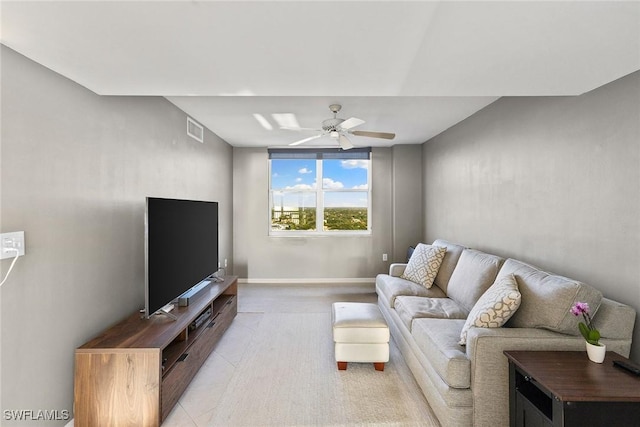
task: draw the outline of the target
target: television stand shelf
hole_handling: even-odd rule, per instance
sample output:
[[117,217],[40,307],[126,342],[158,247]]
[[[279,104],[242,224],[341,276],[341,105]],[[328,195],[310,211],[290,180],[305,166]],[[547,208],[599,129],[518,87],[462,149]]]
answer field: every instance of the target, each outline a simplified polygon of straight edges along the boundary
[[223,282],[213,282],[185,307],[178,307],[172,311],[175,320],[163,315],[156,315],[146,319],[137,312],[75,350],[74,407],[74,423],[76,427],[116,426],[158,427],[171,411],[177,401],[237,314],[237,276],[226,276]]

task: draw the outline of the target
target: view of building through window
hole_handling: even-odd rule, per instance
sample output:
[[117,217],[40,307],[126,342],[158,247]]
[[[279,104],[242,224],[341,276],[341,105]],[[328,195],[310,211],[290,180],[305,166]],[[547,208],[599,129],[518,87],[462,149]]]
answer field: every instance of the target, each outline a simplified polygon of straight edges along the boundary
[[[271,159],[270,207],[271,208],[271,231],[369,231],[369,200],[370,196],[369,179],[370,159],[320,159],[312,158],[310,159]],[[318,182],[323,183],[319,187]]]

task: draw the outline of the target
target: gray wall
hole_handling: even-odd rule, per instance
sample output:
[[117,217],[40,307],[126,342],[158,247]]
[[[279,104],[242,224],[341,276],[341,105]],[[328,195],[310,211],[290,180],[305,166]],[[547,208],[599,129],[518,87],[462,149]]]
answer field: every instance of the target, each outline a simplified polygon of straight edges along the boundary
[[420,242],[423,235],[423,213],[422,156],[423,145],[397,145],[392,148],[393,160],[393,195],[392,199],[393,217],[393,252],[392,261],[397,262],[406,262],[407,248]]
[[[424,168],[425,240],[443,238],[483,250],[520,259],[545,269],[589,283],[601,290],[606,296],[628,304],[640,312],[640,71],[578,97],[504,98],[428,142],[424,146]],[[636,319],[632,357],[640,362],[640,322]]]
[[[27,254],[19,260],[10,278],[1,289],[2,347],[2,409],[72,410],[74,349],[102,330],[142,307],[144,303],[144,196],[153,196],[215,200],[220,202],[220,257],[232,259],[232,148],[207,130],[204,145],[186,136],[186,115],[163,98],[137,97],[101,97],[2,46],[2,85],[1,232],[25,230]],[[3,420],[2,425],[29,425],[24,422],[11,423]],[[2,260],[2,271],[6,271],[10,261]],[[40,425],[65,425],[60,421]]]
[[[266,149],[235,147],[233,156],[234,206],[234,249],[235,271],[240,277],[258,281],[262,279],[281,279],[309,281],[316,279],[371,279],[378,273],[387,271],[389,263],[392,259],[393,239],[393,207],[391,201],[393,197],[393,150],[388,148],[374,148],[372,155],[372,234],[368,236],[318,237],[269,237],[268,232],[269,228],[268,195],[268,158]],[[382,253],[389,253],[389,262],[382,262]]]

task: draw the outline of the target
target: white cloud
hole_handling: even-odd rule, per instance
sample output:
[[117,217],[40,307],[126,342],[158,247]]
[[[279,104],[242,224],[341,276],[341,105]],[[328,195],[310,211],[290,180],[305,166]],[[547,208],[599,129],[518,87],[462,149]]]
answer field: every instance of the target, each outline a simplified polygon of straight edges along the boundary
[[296,182],[300,182],[303,180],[301,179],[303,178],[299,177],[295,179]]
[[330,178],[323,178],[323,188],[328,189],[340,189],[344,188],[344,187],[343,183],[339,181],[335,181]]
[[355,159],[352,159],[348,160],[342,160],[341,163],[342,168],[347,169],[355,169],[359,168],[364,169],[368,169],[369,161],[370,160],[359,159],[361,160]]
[[305,168],[300,168],[302,169],[298,170],[298,173],[303,174],[309,174],[313,173],[313,171],[309,169]]
[[288,186],[284,188],[287,190],[314,190],[315,188],[315,182],[313,185],[305,184],[297,184],[293,186]]
[[368,185],[367,184],[363,184],[361,185],[357,185],[353,187],[352,188],[352,189],[359,190],[366,190],[368,189]]

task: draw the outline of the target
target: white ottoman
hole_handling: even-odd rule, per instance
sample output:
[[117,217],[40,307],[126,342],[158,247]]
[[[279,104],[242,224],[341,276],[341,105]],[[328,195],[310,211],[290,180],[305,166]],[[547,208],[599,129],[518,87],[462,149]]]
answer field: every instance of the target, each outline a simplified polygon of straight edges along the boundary
[[389,330],[386,322],[378,306],[372,303],[336,302],[332,307],[333,338],[335,343],[335,358],[339,370],[347,370],[347,362],[357,362],[374,363],[375,370],[384,371],[384,363],[389,362]]

